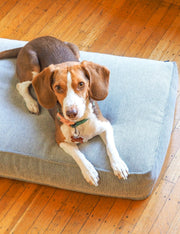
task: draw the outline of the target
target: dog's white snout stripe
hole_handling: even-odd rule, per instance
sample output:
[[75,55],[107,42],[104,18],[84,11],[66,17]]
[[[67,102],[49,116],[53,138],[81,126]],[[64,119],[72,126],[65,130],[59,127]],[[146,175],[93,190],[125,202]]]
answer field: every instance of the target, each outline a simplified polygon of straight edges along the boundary
[[84,98],[81,97],[76,94],[72,86],[72,79],[71,74],[69,71],[67,74],[67,93],[65,99],[64,97],[63,106],[63,113],[66,118],[68,118],[67,114],[66,114],[68,110],[72,109],[72,107],[76,109],[77,113],[76,117],[77,119],[82,117],[83,116],[85,112],[86,106]]
[[70,94],[72,87],[72,83],[71,74],[69,71],[67,74],[67,96],[69,92]]

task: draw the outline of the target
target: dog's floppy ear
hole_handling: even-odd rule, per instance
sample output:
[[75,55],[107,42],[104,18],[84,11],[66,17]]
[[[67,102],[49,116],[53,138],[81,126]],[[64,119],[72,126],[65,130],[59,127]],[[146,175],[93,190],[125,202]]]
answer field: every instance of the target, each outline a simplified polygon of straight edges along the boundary
[[51,87],[53,75],[55,68],[55,66],[54,65],[50,65],[50,66],[44,69],[32,80],[32,84],[38,99],[39,104],[48,109],[50,109],[54,107],[56,105],[57,101],[56,97]]
[[105,99],[108,94],[109,80],[110,71],[105,67],[94,63],[93,62],[83,61],[82,61],[81,65],[84,70],[86,75],[89,80],[90,84],[90,94],[91,98],[98,101],[98,100],[102,100]]

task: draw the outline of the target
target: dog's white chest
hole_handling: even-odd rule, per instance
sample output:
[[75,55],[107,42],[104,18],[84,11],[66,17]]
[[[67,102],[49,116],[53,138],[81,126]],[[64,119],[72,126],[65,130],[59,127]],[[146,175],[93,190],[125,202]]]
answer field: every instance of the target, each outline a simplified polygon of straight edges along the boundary
[[65,141],[71,143],[69,142],[80,143],[86,142],[90,139],[97,135],[101,134],[104,130],[104,125],[102,121],[98,120],[96,116],[93,114],[91,114],[86,122],[75,128],[73,128],[64,124],[61,126],[61,130],[65,138]]

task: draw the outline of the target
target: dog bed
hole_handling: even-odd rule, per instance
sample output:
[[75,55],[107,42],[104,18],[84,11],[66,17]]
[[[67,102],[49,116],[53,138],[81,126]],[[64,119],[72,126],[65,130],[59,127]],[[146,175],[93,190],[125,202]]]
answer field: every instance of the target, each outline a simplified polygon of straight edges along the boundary
[[[114,130],[115,140],[117,148],[122,158],[129,167],[130,174],[127,180],[120,180],[113,174],[104,145],[98,136],[86,143],[79,145],[80,149],[92,163],[98,171],[100,177],[99,186],[95,187],[88,184],[84,179],[79,168],[71,157],[61,150],[55,142],[55,128],[54,123],[47,110],[42,108],[41,114],[37,116],[29,113],[22,98],[18,93],[15,88],[17,81],[15,72],[16,60],[12,59],[0,60],[0,176],[10,178],[31,182],[53,186],[59,188],[93,194],[133,199],[144,199],[150,195],[161,170],[168,146],[171,134],[174,114],[178,79],[177,68],[175,62],[165,62],[142,59],[124,57],[95,53],[85,52],[81,52],[81,59],[95,62],[108,67],[111,72],[109,94],[107,98],[103,101],[99,102],[100,107],[104,116],[110,120]],[[22,46],[27,42],[4,39],[0,39],[0,51],[8,49]]]

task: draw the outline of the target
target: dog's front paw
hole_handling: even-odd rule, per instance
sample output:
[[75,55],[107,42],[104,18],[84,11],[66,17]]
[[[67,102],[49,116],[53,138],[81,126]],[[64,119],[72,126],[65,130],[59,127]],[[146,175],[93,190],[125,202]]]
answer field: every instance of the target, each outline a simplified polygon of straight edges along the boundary
[[83,176],[87,182],[91,185],[98,186],[98,184],[99,178],[98,173],[92,164],[88,161],[87,160],[83,168],[81,169]]
[[126,165],[122,159],[118,158],[117,157],[116,161],[113,162],[112,165],[113,170],[115,175],[120,179],[127,179],[129,172],[127,165]]
[[26,102],[26,105],[29,111],[34,114],[39,114],[39,108],[38,104],[35,100],[31,100],[31,101]]

